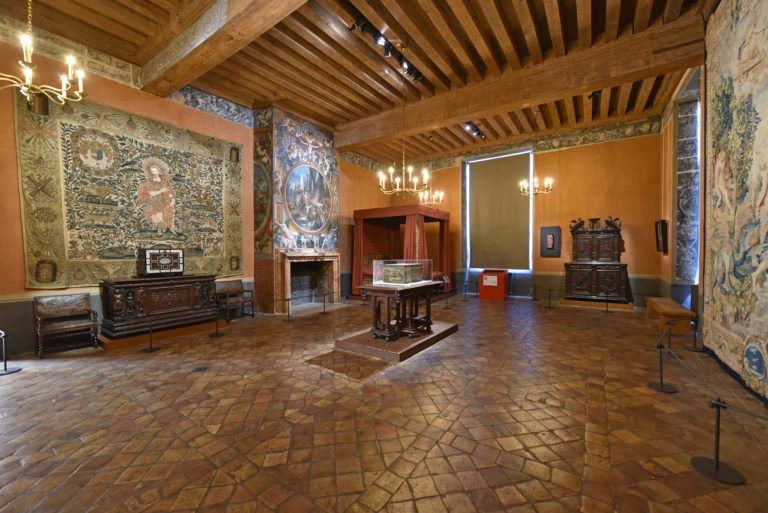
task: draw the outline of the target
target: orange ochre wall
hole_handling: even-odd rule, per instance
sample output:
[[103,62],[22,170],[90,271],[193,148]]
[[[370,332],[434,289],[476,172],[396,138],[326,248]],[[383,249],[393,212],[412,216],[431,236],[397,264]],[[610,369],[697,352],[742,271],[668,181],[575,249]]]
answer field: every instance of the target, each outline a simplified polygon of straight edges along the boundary
[[[85,88],[89,101],[95,102],[236,143],[243,145],[241,157],[243,173],[242,191],[243,233],[243,265],[245,278],[253,276],[253,171],[253,132],[250,128],[107,79],[90,73],[86,78]],[[0,300],[10,300],[35,295],[25,289],[25,271],[18,172],[14,104],[14,91],[9,89],[0,91],[0,216],[3,245],[0,255]],[[34,60],[37,67],[34,79],[37,83],[56,84],[61,82],[57,75],[65,68],[65,64],[36,55]],[[0,42],[0,69],[7,71],[20,70],[17,62],[22,54],[20,49]]]
[[[534,273],[564,273],[564,263],[571,261],[572,240],[568,229],[572,219],[600,217],[602,223],[606,216],[618,217],[622,225],[623,249],[620,260],[628,265],[628,272],[633,275],[660,276],[670,276],[669,256],[660,257],[655,248],[654,222],[660,218],[671,219],[671,171],[665,169],[671,164],[662,162],[662,152],[671,152],[671,135],[664,133],[539,153],[534,156],[535,175],[541,179],[548,177],[554,178],[555,188],[551,194],[537,196],[534,201]],[[350,270],[353,229],[352,213],[355,209],[416,203],[414,199],[406,197],[386,196],[378,191],[375,173],[341,161],[340,166],[341,182],[342,270]],[[461,166],[432,171],[433,189],[446,191],[446,200],[437,208],[450,212],[452,257],[453,271],[461,269]],[[540,226],[560,226],[562,238],[560,258],[544,258],[540,256]],[[438,227],[435,222],[426,225],[429,254],[438,268]]]
[[[602,225],[606,216],[618,217],[622,225],[623,250],[621,254],[621,262],[626,263],[629,274],[658,276],[660,272],[659,259],[655,244],[654,223],[661,211],[660,135],[652,135],[535,154],[534,159],[535,174],[541,180],[546,176],[554,179],[554,189],[552,193],[534,198],[534,272],[564,272],[564,263],[571,261],[572,238],[568,230],[571,219],[600,217]],[[540,256],[540,226],[560,226],[562,236],[560,258],[544,258]]]

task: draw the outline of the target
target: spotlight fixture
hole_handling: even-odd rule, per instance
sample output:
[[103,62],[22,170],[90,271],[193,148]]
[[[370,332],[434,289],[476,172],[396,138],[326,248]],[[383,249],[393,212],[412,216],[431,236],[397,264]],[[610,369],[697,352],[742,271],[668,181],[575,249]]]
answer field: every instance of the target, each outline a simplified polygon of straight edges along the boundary
[[474,122],[469,121],[464,123],[465,130],[474,136],[482,139],[486,139],[486,135],[479,128]]
[[378,34],[375,38],[375,40],[376,44],[380,46],[385,47],[388,43],[387,39],[381,34]]
[[402,54],[398,57],[398,62],[403,69],[408,69],[409,65],[408,61],[406,60]]
[[358,18],[348,29],[348,31],[351,32],[355,31],[365,20],[366,22],[365,18]]
[[595,97],[599,97],[601,94],[601,90],[595,90],[587,96],[588,99],[592,99]]
[[387,57],[391,57],[392,53],[392,46],[388,41],[384,47],[384,56]]
[[423,78],[423,76],[420,71],[416,71],[413,75],[412,80],[414,81],[412,82],[417,82]]

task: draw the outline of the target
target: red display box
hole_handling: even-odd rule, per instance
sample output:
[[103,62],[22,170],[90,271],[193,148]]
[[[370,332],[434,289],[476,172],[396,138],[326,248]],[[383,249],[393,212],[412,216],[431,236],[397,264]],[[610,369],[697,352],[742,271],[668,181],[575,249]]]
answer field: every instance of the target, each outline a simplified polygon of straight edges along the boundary
[[479,282],[479,299],[486,299],[504,301],[508,294],[509,283],[507,270],[499,269],[486,269],[481,272]]

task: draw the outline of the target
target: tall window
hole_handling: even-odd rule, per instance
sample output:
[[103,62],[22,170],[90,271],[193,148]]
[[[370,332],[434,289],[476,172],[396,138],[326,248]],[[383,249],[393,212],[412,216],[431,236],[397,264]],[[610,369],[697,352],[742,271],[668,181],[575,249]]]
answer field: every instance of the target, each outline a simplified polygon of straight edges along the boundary
[[530,270],[532,262],[531,242],[532,198],[520,194],[519,182],[525,179],[531,181],[532,165],[532,151],[526,151],[521,153],[473,160],[469,161],[465,170],[465,197],[467,201],[465,226],[467,231],[465,234],[468,268],[497,268],[519,270]]

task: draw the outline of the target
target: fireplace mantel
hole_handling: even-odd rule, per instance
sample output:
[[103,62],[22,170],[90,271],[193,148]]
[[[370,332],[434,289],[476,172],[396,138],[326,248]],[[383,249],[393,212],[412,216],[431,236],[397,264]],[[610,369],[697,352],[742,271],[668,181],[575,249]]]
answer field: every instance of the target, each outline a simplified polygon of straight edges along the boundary
[[328,302],[335,302],[339,300],[338,293],[340,289],[340,254],[338,250],[291,249],[281,249],[276,251],[275,266],[276,286],[275,311],[279,313],[287,313],[287,303],[284,299],[289,298],[291,294],[291,262],[331,262],[331,285],[333,294],[329,295]]

